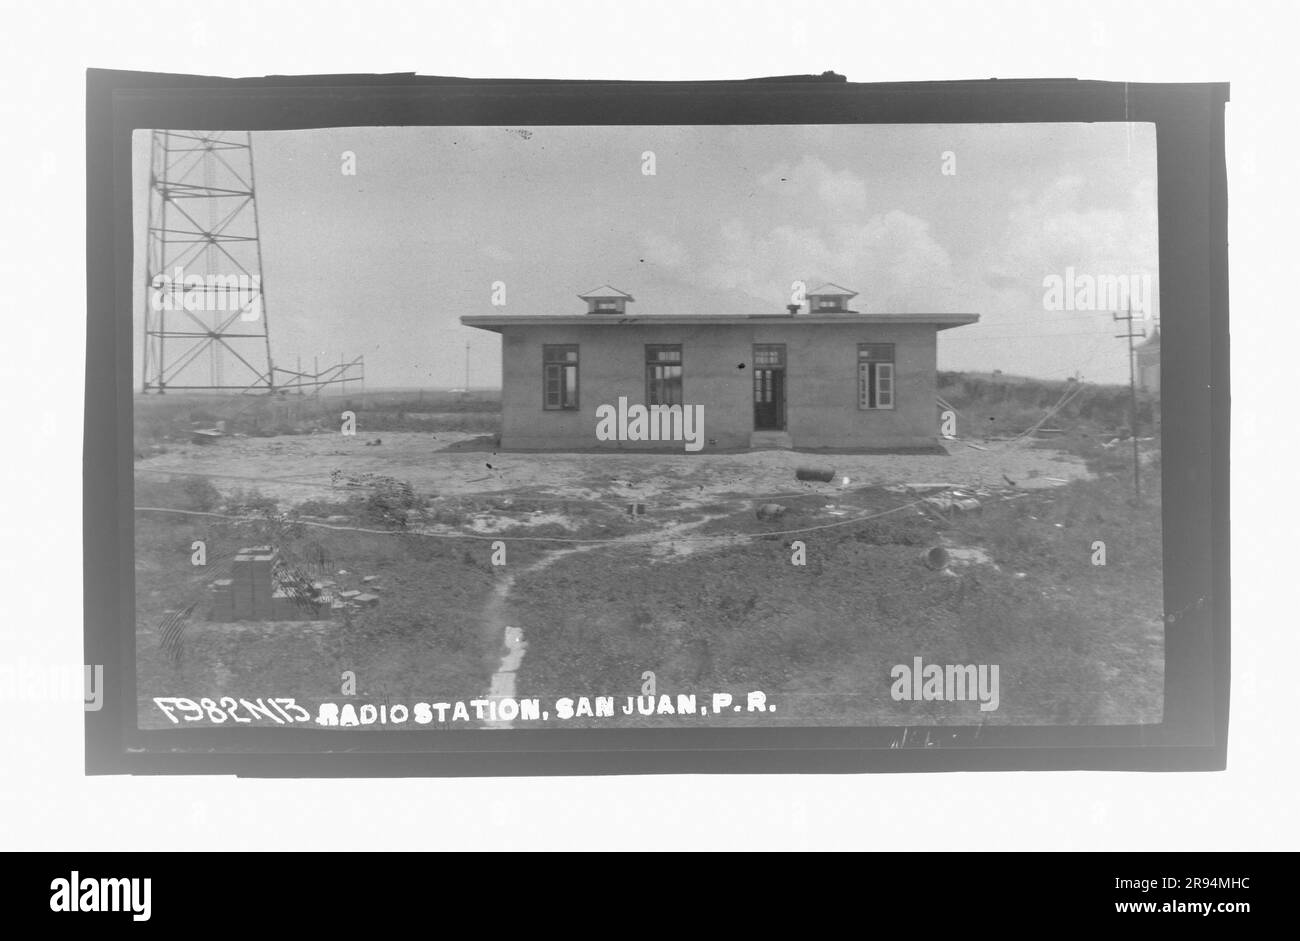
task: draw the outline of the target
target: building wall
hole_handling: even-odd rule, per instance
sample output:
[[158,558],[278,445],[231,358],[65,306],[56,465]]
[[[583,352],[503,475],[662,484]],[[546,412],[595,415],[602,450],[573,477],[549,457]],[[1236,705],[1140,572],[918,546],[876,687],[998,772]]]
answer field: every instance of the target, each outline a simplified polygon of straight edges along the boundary
[[1140,389],[1158,394],[1160,390],[1160,350],[1159,333],[1157,332],[1154,339],[1149,339],[1136,350],[1135,359],[1137,370],[1137,383]]
[[[645,404],[645,345],[679,343],[683,349],[683,403],[704,406],[704,451],[749,447],[753,427],[752,344],[786,343],[786,430],[795,448],[869,449],[929,446],[938,442],[935,397],[936,329],[928,325],[800,324],[796,321],[756,322],[729,325],[598,324],[565,326],[527,325],[503,327],[503,449],[527,450],[603,449],[683,451],[683,442],[598,441],[595,435],[597,407],[626,396],[629,404]],[[895,343],[895,409],[859,410],[857,395],[857,343]],[[579,344],[579,409],[573,412],[543,409],[543,344]]]

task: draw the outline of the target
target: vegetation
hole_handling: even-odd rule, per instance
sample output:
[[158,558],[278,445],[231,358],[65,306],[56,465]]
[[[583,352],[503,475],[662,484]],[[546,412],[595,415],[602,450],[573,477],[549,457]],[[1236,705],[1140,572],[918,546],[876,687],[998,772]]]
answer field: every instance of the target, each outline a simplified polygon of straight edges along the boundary
[[138,459],[165,450],[168,443],[187,442],[195,429],[222,426],[227,434],[266,437],[338,431],[342,411],[350,410],[362,417],[363,434],[388,431],[447,432],[490,434],[500,431],[500,394],[479,392],[469,396],[445,392],[415,390],[408,392],[386,393],[261,396],[177,394],[165,396],[137,396],[134,411],[134,446]]
[[[785,724],[865,724],[975,722],[1023,724],[1159,721],[1163,662],[1158,489],[1142,507],[1131,506],[1131,493],[1118,478],[1035,492],[953,520],[913,510],[809,534],[751,539],[722,551],[697,551],[682,561],[656,560],[640,548],[571,556],[518,580],[514,594],[527,600],[529,649],[519,681],[533,696],[636,695],[642,671],[655,671],[661,692],[766,691]],[[889,696],[890,668],[920,655],[926,662],[999,664],[1002,706],[996,713],[980,713],[972,703],[896,702]],[[941,542],[986,548],[992,564],[954,565],[949,572],[929,570],[920,559],[921,549]],[[810,501],[793,506],[777,527],[738,516],[718,523],[750,534],[814,524]],[[863,514],[898,504],[896,494],[862,490],[853,496]],[[698,723],[698,718],[592,719],[592,725]],[[806,539],[808,566],[792,566],[790,540]],[[1107,565],[1093,565],[1093,544],[1106,542]]]
[[[1029,429],[1070,392],[1076,392],[1047,424],[1051,427],[1072,429],[1076,434],[1111,437],[1128,434],[1130,423],[1130,392],[1127,385],[1097,385],[1069,380],[1061,381],[1029,379],[999,375],[987,376],[941,371],[937,377],[939,395],[962,414],[967,436],[1019,434]],[[1156,397],[1140,391],[1138,399],[1139,435],[1150,435],[1159,418],[1159,403]]]
[[[136,579],[139,716],[143,727],[165,727],[169,723],[152,702],[151,696],[182,695],[194,698],[293,696],[312,712],[321,701],[340,701],[340,676],[346,669],[356,673],[359,701],[413,702],[477,698],[488,687],[497,647],[481,635],[480,613],[496,582],[485,552],[467,551],[464,545],[402,534],[378,535],[285,525],[283,517],[241,521],[143,513],[136,516]],[[318,629],[253,622],[237,625],[207,625],[207,585],[220,576],[238,548],[272,541],[293,564],[313,574],[343,579],[373,573],[382,587],[380,605]],[[163,646],[163,630],[190,607],[177,650]],[[196,539],[207,543],[207,566],[191,565],[191,545]]]
[[[503,572],[489,565],[490,540],[437,539],[416,534],[433,526],[509,540],[509,623],[522,626],[528,646],[518,679],[522,696],[636,695],[643,671],[654,670],[661,693],[766,692],[778,709],[763,724],[1070,723],[1156,721],[1160,718],[1163,666],[1159,446],[1153,401],[1143,398],[1139,424],[1142,454],[1145,503],[1133,503],[1128,442],[1128,389],[943,373],[939,393],[960,412],[964,438],[1024,433],[1068,393],[1079,390],[1049,423],[1064,433],[1027,446],[1059,447],[1083,458],[1097,478],[1061,487],[991,495],[976,513],[949,516],[877,487],[835,493],[847,517],[830,516],[820,493],[782,496],[783,518],[764,522],[739,498],[681,507],[662,499],[648,517],[632,520],[619,507],[532,493],[418,494],[408,481],[369,472],[338,473],[333,490],[300,502],[273,499],[254,488],[219,489],[205,475],[137,475],[136,504],[236,517],[136,514],[141,719],[160,720],[148,696],[293,695],[308,703],[336,697],[340,672],[356,671],[361,697],[472,699],[483,694],[502,653],[500,627],[484,613]],[[209,584],[237,548],[271,543],[312,578],[342,572],[380,575],[381,604],[315,630],[248,625],[203,629]],[[192,427],[224,421],[233,434],[337,432],[339,411],[361,408],[361,397],[256,402],[172,397],[148,400],[137,412],[137,452],[189,439]],[[929,663],[999,664],[1001,708],[981,714],[973,703],[897,702],[890,697],[890,667],[919,656]],[[474,430],[499,422],[499,403],[417,395],[368,396],[360,436],[384,430]],[[575,552],[570,540],[647,534],[666,523],[699,523],[668,549],[649,541]],[[940,544],[975,554],[937,572],[921,562],[922,551]],[[594,725],[700,723],[697,718],[596,719]],[[190,565],[193,540],[208,544],[208,566]],[[795,539],[806,542],[807,565],[791,565]],[[1105,543],[1106,565],[1094,564],[1098,542]],[[385,448],[365,451],[382,467]],[[703,545],[707,536],[736,538]]]

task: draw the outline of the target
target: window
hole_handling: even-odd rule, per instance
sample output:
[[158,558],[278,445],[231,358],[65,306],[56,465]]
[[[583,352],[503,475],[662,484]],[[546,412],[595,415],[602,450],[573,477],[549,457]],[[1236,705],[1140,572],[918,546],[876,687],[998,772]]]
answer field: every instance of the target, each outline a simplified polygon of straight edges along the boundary
[[894,405],[894,344],[858,344],[858,393],[860,409],[892,409]]
[[596,309],[601,310],[618,310],[618,301],[610,299],[608,300],[598,300],[596,303]]
[[840,299],[831,297],[823,297],[818,300],[817,309],[831,311],[839,311],[841,307]]
[[578,410],[578,345],[544,345],[544,408],[548,410]]
[[646,355],[646,378],[647,398],[646,405],[683,405],[682,380],[682,347],[678,345],[647,345],[645,349]]
[[785,344],[755,344],[754,349],[754,363],[755,367],[769,366],[774,367],[783,367],[785,363]]

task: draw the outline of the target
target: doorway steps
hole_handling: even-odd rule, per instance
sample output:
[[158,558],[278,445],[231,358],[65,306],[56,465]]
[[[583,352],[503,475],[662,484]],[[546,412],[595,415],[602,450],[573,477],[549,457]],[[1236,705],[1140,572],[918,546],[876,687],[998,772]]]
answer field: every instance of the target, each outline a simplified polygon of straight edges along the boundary
[[779,449],[790,450],[794,447],[789,433],[785,431],[752,431],[750,441],[750,449]]

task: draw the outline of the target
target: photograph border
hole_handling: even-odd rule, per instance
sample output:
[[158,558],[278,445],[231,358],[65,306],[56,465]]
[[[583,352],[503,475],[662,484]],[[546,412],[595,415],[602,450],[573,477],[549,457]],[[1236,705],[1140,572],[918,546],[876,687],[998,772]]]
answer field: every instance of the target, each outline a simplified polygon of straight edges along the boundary
[[[482,80],[396,75],[334,75],[233,79],[91,69],[87,75],[87,340],[83,476],[85,663],[104,665],[103,709],[85,712],[86,773],[231,773],[253,776],[421,776],[764,772],[807,773],[991,770],[1220,770],[1226,766],[1229,695],[1229,401],[1226,177],[1223,128],[1228,85],[1123,83],[1053,79],[857,84],[831,74],[729,82],[619,82]],[[1160,264],[1162,447],[1165,633],[1165,716],[1158,726],[907,726],[918,743],[926,730],[944,732],[943,745],[894,747],[902,727],[563,729],[358,731],[260,728],[141,730],[136,727],[132,402],[132,132],[137,129],[264,130],[382,126],[957,124],[1025,122],[1149,122],[1156,126]]]

